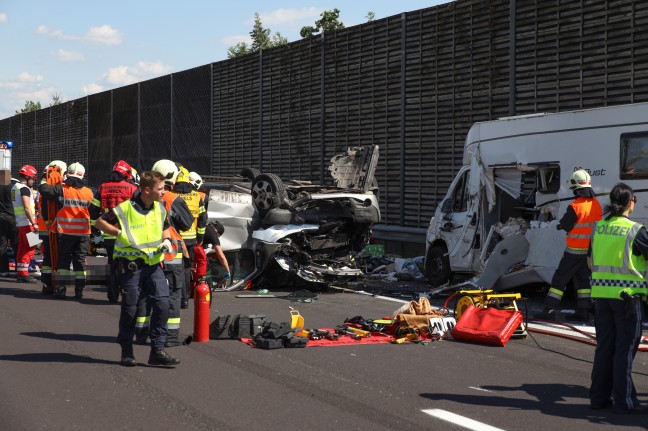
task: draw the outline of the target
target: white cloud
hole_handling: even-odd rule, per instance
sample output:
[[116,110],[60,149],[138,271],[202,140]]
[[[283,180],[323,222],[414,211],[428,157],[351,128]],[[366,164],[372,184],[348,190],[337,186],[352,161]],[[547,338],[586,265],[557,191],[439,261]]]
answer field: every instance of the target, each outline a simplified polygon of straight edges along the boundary
[[84,61],[85,59],[84,55],[79,52],[73,52],[67,51],[60,49],[53,53],[60,61],[67,62],[75,62]]
[[82,87],[82,91],[84,95],[89,95],[97,93],[104,91],[104,87],[99,84],[95,83],[92,83]]
[[[290,26],[305,25],[304,21],[313,22],[318,19],[325,10],[324,8],[311,7],[304,7],[302,8],[282,8],[274,10],[270,12],[260,13],[259,16],[264,27],[267,28],[274,26]],[[252,19],[249,23],[253,24],[254,20]]]
[[103,25],[99,27],[92,27],[83,39],[88,42],[109,45],[117,45],[121,44],[123,38],[121,33],[117,30],[113,28],[109,25]]
[[221,39],[221,43],[226,46],[231,46],[244,42],[248,45],[252,43],[252,38],[248,35],[234,35],[232,36],[228,36]]
[[0,23],[2,23],[7,22],[8,18],[6,13],[0,12]]
[[27,72],[23,72],[18,75],[18,80],[22,82],[39,82],[43,80],[43,76],[41,75],[33,75]]
[[104,25],[97,27],[91,27],[89,31],[83,36],[70,35],[61,30],[56,29],[51,29],[45,25],[41,25],[36,28],[36,33],[46,35],[50,37],[65,40],[78,41],[95,44],[101,44],[109,46],[114,45],[122,44],[123,38],[123,34],[109,25]]
[[105,75],[107,82],[116,85],[126,85],[163,75],[170,73],[172,69],[171,66],[158,62],[139,61],[138,63],[133,66],[126,66],[122,65],[109,69]]

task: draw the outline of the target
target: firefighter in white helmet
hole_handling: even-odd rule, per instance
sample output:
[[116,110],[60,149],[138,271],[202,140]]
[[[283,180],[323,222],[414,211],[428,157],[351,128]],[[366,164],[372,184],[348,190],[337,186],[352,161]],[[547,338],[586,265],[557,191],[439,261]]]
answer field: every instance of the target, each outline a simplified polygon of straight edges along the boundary
[[594,226],[602,217],[602,209],[592,188],[590,175],[585,169],[576,169],[567,181],[570,190],[572,190],[576,199],[571,202],[556,228],[567,231],[566,247],[560,262],[553,276],[550,288],[545,301],[545,306],[542,312],[534,317],[546,320],[556,320],[556,311],[559,307],[567,285],[572,279],[577,295],[577,311],[575,315],[568,316],[571,320],[588,321],[592,306],[590,297],[591,289],[590,281],[591,271],[587,264],[587,255]]
[[[73,280],[75,288],[74,298],[81,299],[86,283],[86,256],[88,252],[91,231],[90,210],[93,199],[93,192],[84,184],[85,168],[81,163],[77,162],[68,165],[66,177],[62,184],[50,185],[44,178],[38,189],[41,194],[48,199],[57,199],[62,204],[56,215],[54,228],[58,236],[57,260],[58,268],[57,286],[52,287],[56,289],[55,297],[62,299],[66,298],[66,285]],[[73,273],[68,269],[72,263]]]

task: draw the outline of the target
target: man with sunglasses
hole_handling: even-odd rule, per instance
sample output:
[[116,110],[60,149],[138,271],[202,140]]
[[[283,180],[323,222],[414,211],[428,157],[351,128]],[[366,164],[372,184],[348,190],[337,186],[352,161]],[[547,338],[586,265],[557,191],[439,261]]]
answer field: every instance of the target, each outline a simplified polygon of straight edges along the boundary
[[559,306],[568,283],[572,281],[577,294],[577,305],[576,314],[567,317],[570,319],[585,322],[589,321],[591,309],[591,291],[590,280],[591,272],[587,263],[587,255],[594,225],[602,218],[602,210],[591,185],[591,178],[587,171],[580,169],[576,169],[568,181],[569,187],[573,192],[576,199],[571,202],[556,228],[567,231],[566,247],[560,262],[553,276],[550,288],[544,303],[545,307],[542,312],[533,317],[545,320],[556,320],[555,311]]

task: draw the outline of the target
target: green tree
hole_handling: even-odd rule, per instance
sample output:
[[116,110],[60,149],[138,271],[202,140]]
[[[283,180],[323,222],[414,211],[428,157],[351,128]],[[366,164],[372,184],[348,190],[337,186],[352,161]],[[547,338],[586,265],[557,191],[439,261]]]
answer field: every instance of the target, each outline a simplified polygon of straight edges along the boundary
[[62,103],[62,98],[60,94],[56,93],[51,96],[52,97],[52,101],[50,104],[50,106],[54,106],[59,105]]
[[271,34],[271,30],[264,28],[258,13],[255,13],[254,24],[253,28],[250,34],[252,41],[250,45],[244,42],[239,43],[229,48],[228,49],[228,58],[234,58],[243,56],[255,52],[286,44],[289,41],[278,32],[273,35]]
[[368,12],[365,18],[367,19],[367,22],[371,22],[375,20],[375,13],[372,11],[368,11]]
[[325,11],[321,14],[321,18],[315,22],[315,27],[309,26],[303,26],[300,32],[301,37],[305,38],[311,36],[320,32],[324,32],[328,31],[341,29],[345,28],[342,22],[339,21],[340,10],[336,8],[331,11]]
[[41,103],[39,102],[34,102],[30,100],[29,100],[25,102],[25,106],[20,111],[16,111],[16,114],[21,114],[36,111],[41,109]]

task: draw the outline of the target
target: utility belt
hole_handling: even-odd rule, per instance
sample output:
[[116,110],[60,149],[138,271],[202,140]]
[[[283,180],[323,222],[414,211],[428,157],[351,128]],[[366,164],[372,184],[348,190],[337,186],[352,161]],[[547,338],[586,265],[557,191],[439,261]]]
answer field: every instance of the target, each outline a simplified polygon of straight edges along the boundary
[[144,268],[150,267],[159,266],[159,263],[154,265],[150,265],[145,263],[144,259],[140,258],[133,260],[126,259],[122,258],[116,258],[115,263],[116,267],[119,274],[123,274],[127,272],[133,273]]

